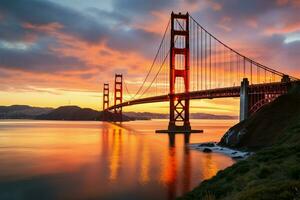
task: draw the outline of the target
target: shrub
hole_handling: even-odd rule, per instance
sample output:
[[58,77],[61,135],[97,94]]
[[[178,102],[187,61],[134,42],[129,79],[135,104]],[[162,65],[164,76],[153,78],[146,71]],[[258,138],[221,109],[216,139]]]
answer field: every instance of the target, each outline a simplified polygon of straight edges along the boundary
[[267,178],[268,176],[272,174],[272,169],[269,168],[271,167],[263,167],[259,170],[258,175],[258,177],[264,179],[262,178]]

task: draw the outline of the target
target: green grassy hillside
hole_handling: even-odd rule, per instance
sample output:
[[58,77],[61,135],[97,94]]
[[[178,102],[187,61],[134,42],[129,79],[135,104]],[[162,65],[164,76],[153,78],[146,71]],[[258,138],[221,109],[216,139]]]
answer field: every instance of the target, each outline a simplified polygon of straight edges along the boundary
[[234,145],[238,148],[255,149],[257,153],[246,160],[240,161],[226,169],[217,173],[214,177],[201,183],[198,187],[179,199],[205,199],[244,200],[278,200],[276,199],[296,200],[300,199],[300,95],[299,88],[296,88],[288,94],[280,97],[276,100],[262,109],[257,113],[247,120],[233,127],[234,129],[239,130],[246,128],[246,133],[240,141]]
[[300,88],[294,88],[289,94],[281,96],[271,103],[267,105],[260,110],[254,114],[248,119],[230,128],[228,132],[224,136],[221,140],[220,144],[234,148],[244,149],[251,150],[258,150],[265,147],[274,145],[284,138],[290,138],[289,136],[287,137],[288,131],[292,126],[296,126],[300,119]]

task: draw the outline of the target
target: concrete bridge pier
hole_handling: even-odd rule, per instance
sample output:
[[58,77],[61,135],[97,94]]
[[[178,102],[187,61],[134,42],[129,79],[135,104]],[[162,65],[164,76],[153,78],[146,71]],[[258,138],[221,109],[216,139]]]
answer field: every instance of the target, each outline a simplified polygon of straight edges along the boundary
[[247,78],[244,78],[242,82],[241,81],[240,98],[240,121],[242,121],[248,118],[249,114],[249,82]]

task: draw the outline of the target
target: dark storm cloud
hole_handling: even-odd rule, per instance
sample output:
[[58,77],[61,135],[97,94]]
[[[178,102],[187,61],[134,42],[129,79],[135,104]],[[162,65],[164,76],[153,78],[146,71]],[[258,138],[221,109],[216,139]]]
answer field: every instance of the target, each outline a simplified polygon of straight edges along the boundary
[[[109,37],[113,40],[112,35],[118,38],[123,36],[125,42],[127,36],[130,42],[130,37],[149,37],[151,40],[154,36],[144,31],[131,29],[129,32],[111,27],[104,23],[108,20],[114,20],[120,27],[120,23],[123,25],[129,22],[129,17],[124,15],[117,9],[112,12],[94,9],[89,9],[90,12],[97,12],[100,18],[95,18],[56,4],[48,1],[28,0],[19,1],[3,0],[0,5],[0,11],[4,13],[4,15],[17,20],[17,22],[14,22],[10,30],[13,30],[13,27],[17,27],[20,29],[20,25],[24,23],[31,23],[37,25],[41,25],[53,23],[55,22],[63,25],[62,31],[76,36],[88,42],[95,42],[103,40]],[[150,3],[143,3],[143,5],[149,4],[150,7],[159,7],[155,2],[155,6],[150,6]],[[19,34],[23,34],[25,30],[20,30],[18,30]],[[123,1],[119,6],[125,5]],[[115,30],[119,31],[117,34]],[[6,36],[10,34],[7,32]]]
[[[46,34],[50,33],[24,27],[24,24],[31,24],[37,26],[48,25],[54,23],[61,25],[59,31],[65,34],[72,35],[85,42],[92,44],[96,42],[105,41],[109,47],[119,51],[135,51],[140,48],[145,54],[149,53],[149,47],[153,39],[158,39],[158,35],[139,29],[128,27],[130,21],[128,16],[116,11],[111,12],[102,10],[92,9],[88,9],[88,11],[98,15],[95,19],[92,15],[86,15],[82,12],[76,11],[66,7],[45,0],[41,1],[37,0],[24,0],[18,1],[2,0],[0,4],[0,13],[5,17],[0,22],[0,39],[11,42],[23,42],[28,35],[37,37],[35,44],[39,48],[30,48],[23,50],[8,48],[0,48],[1,59],[0,63],[2,67],[8,67],[25,70],[45,72],[71,70],[80,68],[85,69],[87,66],[75,57],[63,57],[52,52],[50,46],[59,45],[53,36]],[[40,41],[51,40],[51,42],[40,44]]]
[[[106,42],[109,47],[116,50],[128,52],[129,51],[139,51],[140,54],[144,54],[146,56],[153,56],[153,52],[156,51],[152,48],[153,41],[159,42],[161,38],[160,35],[152,32],[148,32],[140,28],[133,28],[130,23],[134,23],[134,18],[141,18],[142,16],[138,17],[140,15],[136,13],[132,20],[132,18],[116,9],[113,11],[107,11],[101,10],[94,8],[87,9],[94,13],[102,19],[105,19],[106,23],[112,23],[111,27],[107,26],[106,28],[109,30],[109,34],[106,35]],[[147,16],[150,17],[144,13],[143,16]]]
[[0,38],[4,39],[8,41],[23,40],[25,33],[26,35],[26,30],[20,26],[22,25],[18,23],[18,21],[7,16],[4,18],[6,19],[0,20],[0,30],[1,28],[0,34]]
[[[160,41],[160,35],[133,26],[134,22],[139,21],[148,20],[153,18],[152,12],[167,10],[175,7],[179,5],[180,0],[154,0],[150,1],[132,0],[112,0],[112,9],[108,11],[94,8],[89,8],[84,11],[79,11],[45,0],[22,0],[18,1],[6,0],[1,0],[0,7],[0,13],[2,17],[0,20],[0,39],[12,42],[17,41],[24,41],[28,35],[38,37],[34,44],[40,48],[29,48],[26,50],[10,49],[0,48],[1,59],[0,64],[3,66],[35,71],[68,70],[88,67],[76,57],[65,57],[58,55],[51,51],[50,45],[59,45],[54,37],[40,31],[24,27],[24,24],[29,23],[35,25],[48,25],[52,23],[57,23],[63,26],[58,30],[64,34],[73,36],[92,45],[97,42],[103,41],[112,49],[123,52],[136,52],[145,56],[152,58]],[[266,0],[267,1],[256,0],[222,0],[218,1],[206,0],[202,2],[213,2],[221,4],[221,10],[205,9],[191,13],[199,22],[226,42],[233,38],[238,37],[244,39],[249,43],[258,42],[262,44],[267,43],[266,46],[276,53],[275,49],[279,51],[284,47],[284,37],[274,39],[263,35],[254,28],[247,27],[246,20],[254,18],[261,24],[260,31],[266,26],[270,26],[274,24],[274,19],[279,20],[280,17],[287,16],[280,21],[295,21],[295,9],[288,5],[281,7],[277,6],[276,1]],[[222,25],[231,27],[232,31],[227,34],[218,25],[225,16],[231,19]],[[183,0],[182,2],[193,4],[197,2],[196,0]],[[52,40],[52,42],[39,44],[45,40],[47,41]]]
[[[106,35],[106,28],[100,24],[94,19],[65,7],[60,6],[54,3],[49,2],[45,0],[41,1],[37,0],[26,0],[16,1],[6,0],[2,0],[0,6],[0,12],[5,16],[6,20],[10,20],[15,21],[14,24],[19,27],[24,23],[31,23],[37,25],[41,25],[48,24],[56,22],[63,25],[63,31],[72,34],[81,38],[89,42],[94,42],[99,40]],[[24,31],[24,30],[19,32],[21,35]],[[16,24],[17,21],[20,24]]]
[[243,0],[242,2],[239,0],[222,0],[218,1],[215,1],[222,5],[222,8],[221,13],[230,15],[233,17],[246,17],[259,15],[264,13],[277,7],[278,7],[275,0]]
[[[62,44],[58,44],[56,38],[47,34],[50,33],[24,27],[24,24],[32,24],[36,26],[41,25],[48,25],[52,23],[57,23],[62,25],[61,31],[67,34],[70,34],[82,39],[87,42],[92,42],[100,40],[107,34],[104,28],[93,20],[79,13],[47,1],[27,0],[16,1],[2,0],[0,4],[0,12],[4,18],[0,22],[0,66],[5,68],[20,69],[18,70],[51,73],[56,73],[60,71],[83,70],[88,67],[87,65],[75,57],[58,55],[57,53],[52,51],[50,47],[58,47]],[[23,49],[11,47],[7,47],[7,45],[14,45],[14,43],[21,43],[25,46]],[[31,36],[36,39],[34,41],[28,42],[25,41],[27,36]],[[3,43],[7,43],[6,47]]]
[[87,11],[92,13],[96,14],[96,15],[101,21],[105,21],[107,23],[112,23],[120,25],[129,24],[131,22],[131,18],[128,16],[118,11],[111,11],[101,10],[97,8],[88,8]]
[[154,11],[161,10],[167,7],[170,7],[178,2],[177,0],[153,0],[149,1],[133,0],[113,0],[114,9],[120,12],[125,12],[131,14],[129,15],[134,15],[142,13],[144,15],[149,12]]
[[33,47],[27,50],[20,49],[0,48],[0,66],[3,68],[13,69],[17,69],[26,71],[43,72],[53,73],[61,71],[67,71],[79,69],[84,69],[85,64],[76,58],[72,57],[64,56],[65,57],[60,56],[48,49],[46,44],[45,46]]

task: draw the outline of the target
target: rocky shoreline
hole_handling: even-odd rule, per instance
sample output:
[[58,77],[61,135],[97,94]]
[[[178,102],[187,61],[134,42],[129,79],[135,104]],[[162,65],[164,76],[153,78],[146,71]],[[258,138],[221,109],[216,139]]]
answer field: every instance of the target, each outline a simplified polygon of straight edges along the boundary
[[226,169],[220,171],[210,179],[204,181],[193,190],[185,194],[178,199],[190,200],[199,199],[229,200],[234,199],[252,200],[253,199],[300,199],[300,136],[300,87],[296,87],[291,89],[288,93],[279,97],[272,102],[266,105],[247,119],[230,128],[219,143],[213,143],[191,144],[190,148],[200,151],[222,153],[237,159],[242,159]]
[[234,159],[245,159],[249,157],[249,156],[253,154],[252,152],[249,152],[232,149],[226,147],[220,146],[215,142],[209,142],[205,143],[199,143],[191,144],[188,146],[192,149],[204,152],[205,153],[213,153],[211,152],[224,154],[228,156],[229,156]]

